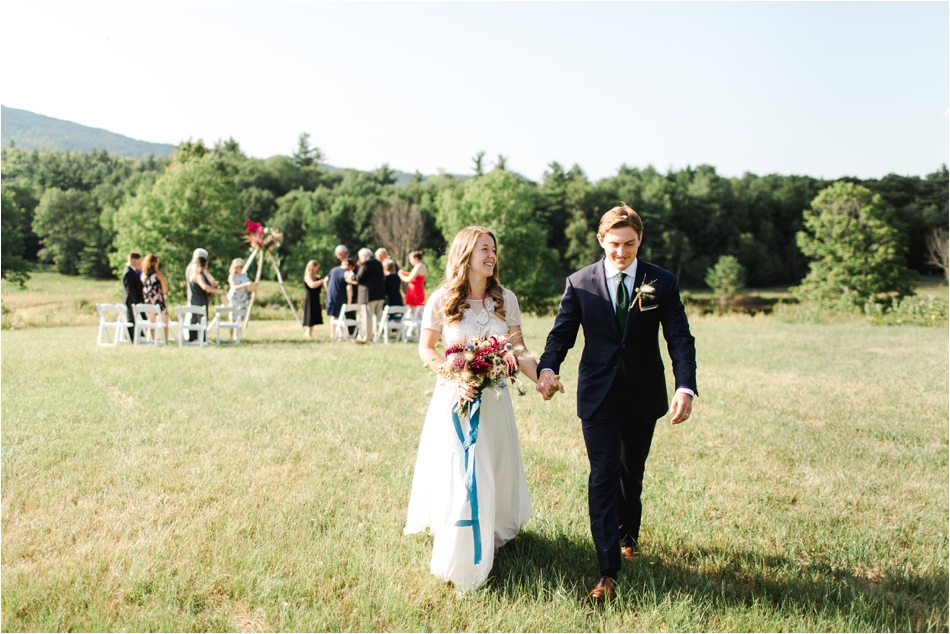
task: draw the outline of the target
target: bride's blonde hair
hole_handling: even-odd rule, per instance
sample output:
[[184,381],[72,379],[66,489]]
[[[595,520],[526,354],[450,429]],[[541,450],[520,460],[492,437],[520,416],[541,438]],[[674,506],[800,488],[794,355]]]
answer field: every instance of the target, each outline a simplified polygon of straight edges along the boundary
[[[469,308],[468,297],[471,291],[468,278],[469,263],[477,242],[484,235],[490,235],[497,249],[498,243],[497,236],[488,228],[481,226],[470,226],[461,230],[454,238],[450,247],[444,279],[440,285],[445,291],[445,317],[447,323],[453,323],[460,320],[465,309]],[[498,263],[497,258],[492,275],[487,279],[486,296],[492,299],[494,306],[494,314],[505,321],[504,298],[503,289],[498,280]]]

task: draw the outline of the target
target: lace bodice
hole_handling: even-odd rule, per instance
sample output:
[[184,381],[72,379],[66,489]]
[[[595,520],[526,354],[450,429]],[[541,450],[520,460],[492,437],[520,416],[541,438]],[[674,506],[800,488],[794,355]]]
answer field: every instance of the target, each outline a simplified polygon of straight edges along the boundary
[[422,328],[441,331],[443,346],[447,347],[474,337],[481,338],[492,334],[502,336],[507,335],[510,326],[521,325],[520,312],[517,299],[511,291],[504,289],[504,304],[506,316],[504,320],[495,314],[494,303],[490,300],[469,300],[470,307],[464,311],[461,320],[450,324],[444,321],[444,312],[445,298],[443,289],[437,289],[426,303],[423,315]]

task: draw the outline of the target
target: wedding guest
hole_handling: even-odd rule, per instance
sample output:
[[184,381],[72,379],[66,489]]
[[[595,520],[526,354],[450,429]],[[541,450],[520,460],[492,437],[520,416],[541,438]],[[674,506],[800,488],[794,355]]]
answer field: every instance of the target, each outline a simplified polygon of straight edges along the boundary
[[[186,278],[186,288],[188,303],[191,304],[191,284],[190,280],[194,277],[194,271],[198,257],[208,258],[208,251],[202,248],[198,248],[194,250],[192,259],[186,268],[185,276]],[[205,278],[212,287],[216,287],[220,284],[211,276],[210,272],[206,271]]]
[[140,277],[141,263],[141,257],[139,253],[135,252],[130,252],[128,256],[122,279],[123,285],[123,300],[127,308],[128,328],[129,340],[134,342],[134,318],[133,305],[137,303],[143,303],[143,285]]
[[360,332],[359,341],[363,343],[371,343],[381,315],[385,296],[385,278],[382,266],[379,261],[375,259],[373,252],[367,247],[359,250],[360,262],[355,276],[359,286],[360,322]]
[[[348,256],[344,263],[346,270],[345,276],[346,284],[346,305],[358,305],[359,300],[358,295],[358,283],[355,277],[355,272],[357,267],[356,260]],[[344,314],[346,319],[358,320],[359,316],[358,311],[348,311]],[[355,337],[357,333],[357,328],[349,325],[348,329],[349,335]]]
[[344,264],[346,268],[345,278],[344,278],[347,284],[346,293],[346,304],[358,304],[358,283],[355,276],[357,265],[356,260],[349,256],[345,261]]
[[410,263],[413,269],[409,272],[401,271],[397,272],[401,280],[407,283],[407,288],[405,301],[406,305],[413,308],[413,317],[417,319],[420,318],[422,309],[425,304],[426,297],[425,292],[425,284],[427,272],[427,268],[422,259],[423,255],[422,251],[414,251],[409,254]]
[[305,338],[311,338],[315,326],[323,324],[320,290],[326,282],[318,273],[320,266],[316,260],[310,260],[306,266],[304,279],[305,287],[303,334]]
[[[160,261],[157,255],[150,253],[145,256],[142,265],[141,277],[143,286],[144,303],[159,305],[161,318],[164,324],[165,343],[169,342],[169,317],[165,297],[167,293],[167,283],[163,274],[159,269]],[[149,321],[154,321],[154,314],[148,314]],[[150,330],[149,334],[150,340],[154,335]]]
[[375,251],[374,255],[377,260],[384,266],[387,261],[392,261],[396,267],[396,271],[399,272],[399,267],[397,263],[389,256],[387,248],[380,247]]
[[396,263],[391,259],[387,259],[383,265],[385,276],[384,282],[385,288],[385,304],[392,306],[402,306],[404,305],[401,293],[401,281],[397,274]]
[[243,272],[244,260],[240,258],[235,258],[231,263],[229,270],[229,288],[227,295],[230,306],[241,311],[242,315],[246,313],[248,301],[248,293],[256,291],[259,283],[250,281],[248,275]]
[[[207,272],[207,258],[204,256],[199,256],[195,259],[192,276],[189,279],[190,299],[189,304],[195,306],[205,306],[207,316],[209,303],[209,294],[223,295],[224,291],[218,289],[213,286],[209,280],[210,278]],[[198,333],[194,331],[189,331],[188,336],[188,341],[194,341],[198,339]],[[195,324],[200,323],[201,317],[196,314],[192,314],[190,323]]]
[[326,292],[326,307],[328,316],[332,319],[339,316],[340,309],[347,301],[346,290],[347,292],[347,284],[344,277],[347,270],[346,263],[348,256],[348,250],[346,246],[342,245],[338,245],[335,249],[334,253],[340,262],[339,266],[333,268],[327,276],[325,282]]

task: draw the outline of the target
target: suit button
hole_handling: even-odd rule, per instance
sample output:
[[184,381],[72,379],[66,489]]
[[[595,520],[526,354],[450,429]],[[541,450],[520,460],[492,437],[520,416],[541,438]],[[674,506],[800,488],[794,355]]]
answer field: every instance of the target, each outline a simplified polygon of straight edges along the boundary
[[618,369],[617,365],[616,367],[615,365],[613,368],[613,371],[617,371]]
[[625,344],[622,344],[621,347],[622,349],[625,348]]

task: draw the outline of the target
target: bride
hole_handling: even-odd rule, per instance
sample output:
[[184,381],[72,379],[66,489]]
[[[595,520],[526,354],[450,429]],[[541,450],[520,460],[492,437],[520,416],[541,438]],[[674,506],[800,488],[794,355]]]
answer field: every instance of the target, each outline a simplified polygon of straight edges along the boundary
[[[476,395],[472,388],[438,379],[423,426],[409,503],[405,534],[418,533],[428,528],[433,537],[431,573],[442,579],[453,582],[460,591],[478,588],[488,579],[496,550],[515,537],[532,515],[513,410],[508,388],[486,389],[482,395],[477,440],[474,446],[476,505],[470,498],[466,478],[466,455],[453,422],[453,410],[461,403],[473,401]],[[473,225],[457,233],[450,248],[444,281],[425,304],[419,347],[420,356],[435,372],[443,360],[435,346],[441,337],[444,348],[471,338],[491,335],[506,336],[525,355],[519,308],[515,295],[498,282],[497,239],[490,229]],[[537,382],[537,361],[520,357],[520,370],[533,382]],[[460,415],[461,428],[468,436],[469,419]]]

